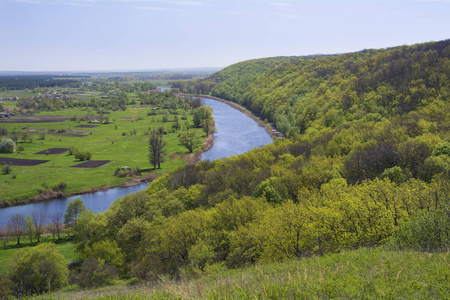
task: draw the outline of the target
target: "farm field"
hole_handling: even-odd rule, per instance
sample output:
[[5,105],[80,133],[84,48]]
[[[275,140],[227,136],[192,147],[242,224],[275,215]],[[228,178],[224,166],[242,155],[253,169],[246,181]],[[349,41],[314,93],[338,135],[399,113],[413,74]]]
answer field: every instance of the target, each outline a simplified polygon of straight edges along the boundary
[[[162,115],[167,114],[167,110],[163,109],[157,110],[156,115],[149,115],[152,111],[151,107],[136,105],[128,105],[125,111],[112,111],[102,117],[109,120],[110,124],[95,124],[88,122],[100,117],[95,110],[82,108],[70,108],[57,111],[46,111],[25,117],[17,116],[3,121],[13,121],[19,119],[19,123],[4,123],[0,119],[0,127],[5,128],[10,133],[15,131],[18,135],[18,152],[11,154],[0,154],[0,160],[22,159],[31,160],[47,160],[48,162],[33,166],[23,166],[11,164],[12,172],[0,175],[0,204],[12,204],[38,197],[45,198],[53,187],[62,183],[66,183],[65,194],[70,194],[105,188],[119,186],[132,179],[131,177],[119,178],[114,176],[115,170],[123,166],[127,166],[133,169],[139,168],[143,177],[156,174],[161,174],[171,169],[186,165],[184,158],[187,149],[179,144],[178,134],[187,128],[179,115],[181,130],[175,132],[172,128],[174,116],[170,116],[170,121],[162,122]],[[167,155],[165,162],[161,165],[161,169],[154,170],[148,159],[148,146],[149,132],[163,126],[169,133],[164,136],[164,140],[168,143],[166,147]],[[76,148],[81,151],[91,152],[93,161],[110,161],[97,167],[73,167],[83,162],[66,152],[53,154],[52,148]],[[201,129],[192,128],[200,136],[207,138]],[[188,121],[192,123],[192,117],[188,110],[187,117]],[[184,113],[184,109],[179,109],[177,113]]]

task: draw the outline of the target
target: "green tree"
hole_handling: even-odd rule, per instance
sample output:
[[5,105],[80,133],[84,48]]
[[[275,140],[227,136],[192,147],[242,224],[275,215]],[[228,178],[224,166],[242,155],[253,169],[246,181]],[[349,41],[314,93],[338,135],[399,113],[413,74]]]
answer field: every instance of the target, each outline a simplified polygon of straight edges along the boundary
[[199,147],[202,143],[201,139],[197,136],[195,132],[191,131],[187,131],[189,132],[182,133],[179,137],[180,143],[182,145],[188,149],[189,153],[192,153],[195,148]]
[[0,153],[12,153],[16,151],[16,142],[15,142],[11,139],[7,138],[3,138],[0,142]]
[[97,259],[99,262],[104,263],[115,268],[116,269],[123,272],[124,270],[124,256],[120,249],[115,241],[103,240],[104,241],[99,241],[92,244],[92,246],[87,246],[81,251],[80,255],[84,260],[91,259]]
[[69,202],[67,205],[67,208],[64,215],[64,222],[65,226],[70,227],[76,226],[77,221],[80,216],[82,212],[86,210],[86,208],[83,202],[80,197],[77,197]]
[[11,215],[10,219],[7,224],[8,228],[12,234],[16,236],[17,240],[17,245],[21,244],[20,243],[20,239],[23,234],[25,230],[25,218],[20,214],[16,214],[12,216]]
[[33,221],[30,216],[31,215],[27,215],[25,219],[25,226],[26,236],[27,234],[29,238],[31,243],[33,242],[34,225]]
[[27,251],[22,250],[14,254],[13,258],[11,259],[10,272],[10,278],[15,284],[16,291],[23,291],[28,294],[54,291],[66,285],[68,280],[68,268],[64,256],[57,251],[54,244],[42,244],[30,249]]
[[156,132],[153,132],[149,140],[149,158],[150,162],[155,170],[157,165],[159,170],[161,168],[160,166],[163,161],[164,163],[164,158],[166,154],[166,150],[164,148],[167,144],[167,142],[163,140],[162,133],[161,135],[158,131],[154,131]]
[[198,127],[197,128],[201,127],[206,131],[204,132],[208,133],[212,130],[213,124],[212,119],[213,121],[212,114],[213,112],[211,108],[207,106],[201,106],[193,110],[193,117],[194,127]]
[[34,229],[37,240],[37,242],[40,242],[40,238],[42,234],[44,231],[44,227],[47,220],[47,214],[46,212],[41,210],[42,211],[37,212],[33,212],[31,215],[31,218],[34,225]]

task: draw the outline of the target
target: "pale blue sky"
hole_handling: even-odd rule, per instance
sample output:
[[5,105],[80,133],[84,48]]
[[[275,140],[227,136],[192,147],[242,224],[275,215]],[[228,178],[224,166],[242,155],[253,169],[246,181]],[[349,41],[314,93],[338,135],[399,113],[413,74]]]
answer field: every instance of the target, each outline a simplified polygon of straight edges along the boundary
[[340,53],[357,51],[368,48],[379,48],[441,40],[450,38],[450,0],[315,0],[261,0],[64,0],[0,0],[0,71],[44,71],[131,70],[202,67],[224,67],[240,61],[261,57]]

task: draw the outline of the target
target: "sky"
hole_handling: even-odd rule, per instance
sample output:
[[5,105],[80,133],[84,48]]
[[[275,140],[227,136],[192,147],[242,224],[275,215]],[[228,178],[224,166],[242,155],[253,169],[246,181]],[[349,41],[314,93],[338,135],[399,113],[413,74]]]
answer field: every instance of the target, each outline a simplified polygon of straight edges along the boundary
[[185,68],[224,67],[245,60],[265,57],[344,53],[373,48],[382,48],[450,39],[450,0],[258,0],[51,0],[0,0],[0,71],[122,71]]

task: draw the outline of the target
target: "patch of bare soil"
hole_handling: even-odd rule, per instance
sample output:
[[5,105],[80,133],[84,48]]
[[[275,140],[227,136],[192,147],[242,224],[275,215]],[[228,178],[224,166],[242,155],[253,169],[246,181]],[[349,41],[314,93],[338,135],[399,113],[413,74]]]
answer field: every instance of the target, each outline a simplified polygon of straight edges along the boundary
[[10,118],[4,118],[0,119],[0,123],[48,123],[59,122],[63,122],[70,119],[72,117],[56,116],[32,116],[34,117],[20,118],[14,118],[16,117]]
[[65,131],[69,132],[80,133],[88,133],[91,132],[87,130],[75,129],[68,129]]
[[77,134],[65,133],[52,133],[54,132],[50,133],[50,132],[47,134],[60,136],[73,137],[87,137],[88,135]]
[[50,160],[36,160],[24,159],[8,158],[0,157],[0,164],[14,165],[17,166],[33,166],[48,162]]
[[69,148],[50,148],[36,153],[34,154],[61,154],[69,150],[67,149]]
[[88,161],[87,161],[70,167],[88,168],[96,168],[106,164],[110,162],[110,160],[99,161],[95,161],[92,160]]

